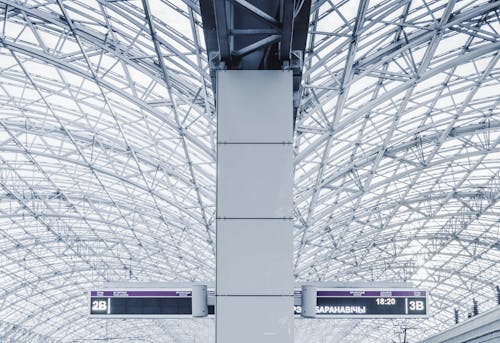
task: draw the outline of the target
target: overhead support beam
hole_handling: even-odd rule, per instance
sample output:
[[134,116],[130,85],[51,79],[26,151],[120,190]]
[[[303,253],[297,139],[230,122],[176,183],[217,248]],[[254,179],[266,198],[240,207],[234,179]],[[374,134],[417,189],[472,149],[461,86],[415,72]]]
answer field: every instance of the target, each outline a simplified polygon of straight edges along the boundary
[[282,13],[282,21],[283,25],[279,52],[280,50],[280,61],[290,61],[291,57],[291,49],[293,33],[294,20],[293,16],[294,6],[293,2],[291,1],[282,0],[283,4]]
[[[256,18],[259,19],[263,20],[267,23],[269,23],[277,27],[281,27],[281,22],[277,20],[272,16],[268,14],[256,6],[255,6],[248,1],[244,0],[231,0],[231,2],[237,4],[251,12],[256,15]],[[284,1],[287,2],[289,1]]]
[[235,70],[293,70],[294,112],[295,117],[299,102],[299,95],[302,73],[302,66],[308,32],[311,4],[311,0],[298,1],[290,0],[200,0],[200,6],[207,50],[210,65],[213,90],[217,90],[215,72],[222,69]]
[[[231,58],[230,49],[228,30],[227,16],[226,9],[226,1],[214,1],[213,5],[213,9],[215,16],[215,20],[217,31],[217,41],[219,49],[219,58],[221,61],[225,61],[229,62],[230,58]],[[203,1],[199,2],[203,4]]]
[[281,35],[271,35],[259,41],[245,47],[239,50],[235,50],[232,55],[236,57],[241,57],[249,54],[255,51],[269,46],[278,41],[281,37]]
[[[205,34],[207,49],[212,69],[276,70],[282,69],[284,62],[293,63],[293,59],[301,58],[304,52],[310,13],[310,0],[306,0],[300,3],[300,7],[294,16],[295,2],[291,0],[200,0],[200,6]],[[240,51],[247,51],[256,52],[251,56],[242,57]],[[297,67],[301,67],[301,60],[294,62]],[[270,42],[273,44],[261,44],[257,42]],[[302,32],[294,32],[295,27]],[[254,37],[249,37],[248,32],[251,32]],[[248,47],[257,47],[252,50]],[[223,61],[222,67],[218,64]]]

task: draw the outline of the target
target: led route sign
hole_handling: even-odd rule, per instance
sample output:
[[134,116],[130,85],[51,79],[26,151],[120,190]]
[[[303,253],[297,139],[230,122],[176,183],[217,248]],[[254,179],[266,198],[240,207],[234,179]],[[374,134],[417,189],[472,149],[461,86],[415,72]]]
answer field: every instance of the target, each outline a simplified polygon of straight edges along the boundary
[[[427,315],[427,298],[428,292],[423,290],[378,290],[318,289],[316,299],[316,318],[326,318],[330,317],[339,318],[363,318],[426,317]],[[302,310],[301,305],[296,305],[294,308],[295,315],[300,315]],[[296,291],[295,296],[300,297],[301,293]]]
[[[163,317],[172,318],[192,317],[192,294],[191,290],[136,290],[120,291],[107,290],[103,291],[90,291],[90,317],[121,318],[125,318],[129,317],[136,318],[159,318]],[[208,305],[208,315],[214,315],[214,306]]]
[[[427,317],[428,313],[428,291],[411,289],[361,289],[315,288],[312,297],[308,301],[309,307],[316,318],[389,318],[406,317],[410,318]],[[160,290],[142,289],[116,290],[94,290],[89,293],[89,303],[90,317],[105,318],[174,318],[201,317],[193,312],[193,308],[198,308],[193,301],[193,293],[191,289],[182,289],[164,289]],[[204,292],[205,315],[215,315],[215,291],[212,289]],[[293,310],[295,315],[308,317],[302,307],[302,290],[296,290]]]

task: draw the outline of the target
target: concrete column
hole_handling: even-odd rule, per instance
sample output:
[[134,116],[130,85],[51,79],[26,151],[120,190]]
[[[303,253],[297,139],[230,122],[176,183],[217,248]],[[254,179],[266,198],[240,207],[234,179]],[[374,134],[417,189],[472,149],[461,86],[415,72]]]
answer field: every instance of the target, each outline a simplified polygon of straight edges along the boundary
[[293,128],[292,71],[234,71],[218,71],[217,78],[218,150],[217,157],[217,210],[216,343],[293,343],[293,235],[292,215],[293,161],[292,140]]

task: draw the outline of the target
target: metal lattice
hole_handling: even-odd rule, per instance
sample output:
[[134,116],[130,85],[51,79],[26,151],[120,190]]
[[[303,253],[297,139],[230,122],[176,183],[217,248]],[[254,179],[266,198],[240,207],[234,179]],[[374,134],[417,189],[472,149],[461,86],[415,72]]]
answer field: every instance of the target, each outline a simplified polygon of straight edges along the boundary
[[[213,321],[103,321],[87,319],[86,290],[107,281],[184,281],[213,280],[215,267],[215,110],[198,2],[190,0],[111,1],[101,0],[0,0],[0,315],[1,342],[78,342],[100,340],[127,342],[213,342]],[[500,276],[499,213],[500,182],[499,1],[384,0],[380,1],[314,0],[313,4],[295,135],[295,269],[297,281],[408,281],[431,291],[432,313],[428,320],[296,321],[296,342],[401,342],[405,328],[411,342],[454,324],[453,308],[459,308],[462,320],[471,309],[473,296],[482,310],[495,305],[495,287]]]

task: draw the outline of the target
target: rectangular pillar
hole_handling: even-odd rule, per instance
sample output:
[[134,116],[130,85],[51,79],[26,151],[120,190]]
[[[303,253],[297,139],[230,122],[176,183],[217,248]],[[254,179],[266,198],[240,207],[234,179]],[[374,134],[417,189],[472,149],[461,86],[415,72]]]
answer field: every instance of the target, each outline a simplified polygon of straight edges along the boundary
[[293,226],[292,222],[293,188],[293,149],[292,144],[293,126],[292,71],[260,71],[233,70],[217,72],[217,114],[218,118],[217,159],[217,208],[216,343],[293,343]]

